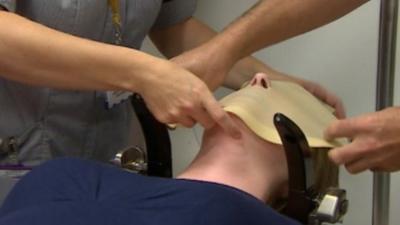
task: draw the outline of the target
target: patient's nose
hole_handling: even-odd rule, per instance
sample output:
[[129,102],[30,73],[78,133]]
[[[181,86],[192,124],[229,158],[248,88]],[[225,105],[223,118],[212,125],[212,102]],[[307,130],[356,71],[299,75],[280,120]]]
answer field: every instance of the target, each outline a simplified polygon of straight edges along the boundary
[[266,88],[270,87],[270,81],[267,74],[263,73],[256,73],[251,81],[251,86],[256,86],[254,85],[260,86]]

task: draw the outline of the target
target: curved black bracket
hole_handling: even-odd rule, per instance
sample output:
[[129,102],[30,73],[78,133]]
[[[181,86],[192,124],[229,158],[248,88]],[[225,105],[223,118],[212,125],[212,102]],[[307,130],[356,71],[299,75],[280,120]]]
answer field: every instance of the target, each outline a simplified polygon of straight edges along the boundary
[[308,190],[306,181],[307,181],[306,169],[305,168],[304,153],[309,151],[309,146],[304,134],[296,124],[284,115],[280,113],[274,114],[274,124],[280,136],[284,148],[287,161],[289,178],[289,190],[288,201],[283,211],[284,214],[304,224],[308,224],[308,215],[315,209],[316,205],[313,199],[313,194]]
[[168,177],[172,177],[172,163],[171,144],[169,134],[166,126],[156,120],[152,114],[148,109],[145,104],[142,98],[136,93],[131,99],[132,104],[140,123],[145,139],[147,155],[148,164],[147,175],[151,176]]

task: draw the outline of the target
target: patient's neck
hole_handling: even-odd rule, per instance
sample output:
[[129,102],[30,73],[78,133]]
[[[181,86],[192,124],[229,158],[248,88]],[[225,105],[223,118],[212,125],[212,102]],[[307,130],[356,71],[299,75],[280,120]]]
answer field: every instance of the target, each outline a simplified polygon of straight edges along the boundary
[[242,190],[265,202],[270,203],[274,201],[276,197],[281,195],[282,190],[286,185],[287,174],[286,169],[286,162],[282,150],[275,145],[264,141],[260,139],[247,129],[242,132],[242,138],[236,140],[225,134],[220,128],[217,127],[205,132],[202,145],[200,150],[196,157],[186,170],[181,173],[178,178],[190,179],[214,182],[231,186]]

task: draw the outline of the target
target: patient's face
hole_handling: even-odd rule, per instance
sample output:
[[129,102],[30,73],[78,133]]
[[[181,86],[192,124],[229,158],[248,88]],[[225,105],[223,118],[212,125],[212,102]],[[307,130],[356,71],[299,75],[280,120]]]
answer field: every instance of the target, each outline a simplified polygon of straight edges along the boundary
[[[254,161],[258,160],[266,165],[269,169],[274,171],[275,179],[276,183],[281,187],[280,189],[285,193],[288,177],[286,156],[284,151],[282,145],[271,142],[262,138],[257,134],[238,117],[232,114],[232,117],[239,127],[242,133],[242,137],[245,141],[245,149],[249,150],[250,149],[256,151]],[[270,82],[268,78],[265,74],[260,73],[255,75],[248,85],[248,88],[268,89],[270,86]]]
[[[310,147],[317,148],[328,148],[341,143],[339,142],[329,143],[324,140],[322,136],[322,132],[325,126],[336,119],[330,111],[313,96],[300,87],[295,85],[289,85],[270,82],[266,74],[256,74],[246,87],[228,96],[227,101],[221,100],[226,110],[235,116],[235,120],[241,125],[243,136],[252,148],[264,149],[264,157],[259,157],[274,166],[278,178],[283,182],[287,181],[288,177],[287,170],[287,163],[284,151],[280,142],[280,138],[273,123],[273,116],[277,111],[286,115],[296,123],[302,129],[306,136]],[[289,91],[296,89],[296,91],[286,95]],[[309,156],[310,152],[304,152]],[[327,163],[323,163],[324,167]]]
[[282,113],[296,123],[304,133],[310,146],[313,147],[328,148],[337,146],[341,143],[333,142],[327,142],[323,137],[323,131],[336,119],[329,107],[320,102],[316,97],[297,84],[289,82],[279,81],[275,81],[269,82],[267,75],[260,73],[255,75],[248,85],[243,88],[224,97],[220,102],[223,106],[225,111],[232,113],[238,117],[254,132],[263,139],[277,144],[281,144],[280,137],[274,125],[274,115],[277,113]]
[[[254,144],[258,145],[261,148],[269,151],[264,151],[266,157],[273,160],[270,161],[270,163],[274,163],[274,167],[275,167],[278,174],[282,179],[286,180],[287,176],[287,170],[285,153],[284,153],[282,145],[270,142],[260,137],[241,121],[242,124],[245,125],[246,132],[249,138],[249,140],[253,140]],[[248,85],[251,89],[251,87],[261,88],[266,90],[272,85],[267,75],[263,73],[257,73],[249,83]],[[260,113],[263,113],[263,111],[267,106],[260,108]]]
[[258,161],[266,165],[269,169],[273,170],[277,178],[282,184],[286,182],[288,178],[286,157],[282,145],[276,144],[265,140],[261,138],[256,134],[242,121],[236,116],[232,116],[233,119],[238,126],[241,131],[242,135],[242,139],[244,144],[244,148],[246,152],[252,151],[254,153],[254,157],[253,162]]

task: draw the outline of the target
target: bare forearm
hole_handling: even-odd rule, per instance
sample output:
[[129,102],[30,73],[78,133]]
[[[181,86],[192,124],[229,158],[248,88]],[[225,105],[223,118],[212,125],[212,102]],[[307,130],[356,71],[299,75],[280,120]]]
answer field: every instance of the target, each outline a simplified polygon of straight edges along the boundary
[[152,57],[131,49],[104,44],[80,38],[50,29],[46,27],[28,20],[15,14],[0,11],[0,27],[8,29],[0,29],[0,75],[8,79],[33,85],[78,90],[129,90],[133,91],[137,88],[140,78],[139,74],[143,74],[148,68],[144,65],[148,65],[157,59]]
[[208,41],[214,37],[217,33],[208,26],[203,23],[195,18],[192,18],[184,22],[168,28],[156,30],[151,30],[150,37],[152,41],[164,56],[171,58],[176,56],[184,52],[194,48]]
[[326,24],[346,14],[366,2],[368,0],[274,0],[262,0],[246,14],[230,25],[219,35],[212,41],[214,45],[221,46],[226,49],[226,53],[225,57],[232,57],[231,61],[235,61],[254,52],[254,51],[303,33]]
[[[161,52],[167,56],[165,57],[171,58],[183,52],[196,47],[210,40],[217,35],[217,32],[197,19],[192,18],[184,23],[167,30],[156,30],[152,32],[151,37],[153,41]],[[225,79],[224,86],[233,89],[239,89],[244,82],[251,80],[256,73],[263,72],[268,73],[271,79],[289,79],[286,75],[281,74],[274,70],[264,63],[253,57],[249,56],[244,58],[236,63]],[[206,62],[207,64],[211,64],[213,62]]]
[[0,30],[0,73],[4,78],[35,85],[76,90],[127,90],[139,93],[156,119],[163,123],[181,124],[188,127],[193,126],[197,121],[207,128],[213,127],[216,123],[235,138],[241,135],[238,129],[211,94],[204,82],[188,71],[166,60],[157,58],[131,49],[94,42],[69,35],[50,29],[13,14],[5,12],[0,12],[0,28],[8,28]]
[[[305,32],[330,22],[344,15],[367,1],[365,0],[266,0],[260,2],[244,16],[226,28],[223,32],[218,34],[207,26],[193,18],[185,22],[168,29],[153,31],[151,35],[153,41],[162,53],[170,58],[190,49],[201,46],[177,61],[207,82],[210,87],[214,88],[223,81],[226,86],[236,89],[243,81],[251,79],[255,72],[269,72],[281,78],[289,78],[284,74],[280,74],[254,58],[246,58],[238,62],[242,58],[247,56],[256,50]],[[215,68],[219,68],[219,71],[230,71],[229,75],[222,77]],[[199,67],[193,69],[193,64],[203,65]],[[211,68],[213,74],[203,68]]]

